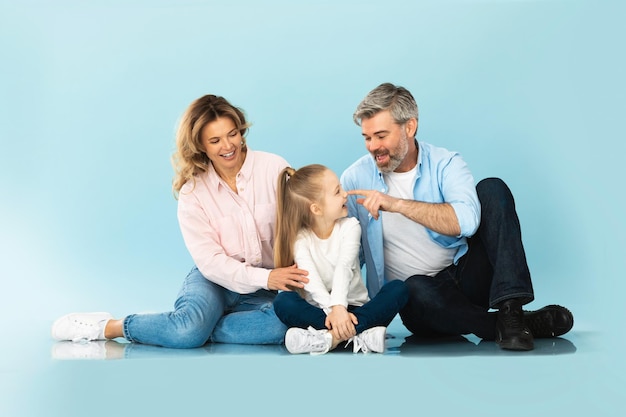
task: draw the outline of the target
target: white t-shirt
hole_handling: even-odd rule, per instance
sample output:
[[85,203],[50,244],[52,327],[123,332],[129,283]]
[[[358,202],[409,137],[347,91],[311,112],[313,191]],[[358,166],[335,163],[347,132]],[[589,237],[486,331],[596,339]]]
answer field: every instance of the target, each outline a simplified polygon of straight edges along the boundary
[[[383,224],[383,242],[385,265],[385,275],[387,280],[399,279],[404,280],[413,275],[425,275],[434,276],[453,262],[456,249],[447,249],[440,246],[429,237],[425,227],[401,214],[381,211],[381,220]],[[416,167],[406,173],[384,173],[384,179],[389,188],[388,195],[402,199],[413,200],[412,188],[415,182]]]
[[321,239],[310,230],[303,230],[299,233],[294,246],[294,258],[298,268],[307,270],[309,281],[301,293],[308,302],[323,309],[328,314],[331,310],[331,306],[338,305],[349,306],[347,305],[360,306],[369,301],[368,294],[362,278],[359,259],[359,255],[361,231],[358,220],[354,218],[343,218],[336,221],[330,237],[326,239]]

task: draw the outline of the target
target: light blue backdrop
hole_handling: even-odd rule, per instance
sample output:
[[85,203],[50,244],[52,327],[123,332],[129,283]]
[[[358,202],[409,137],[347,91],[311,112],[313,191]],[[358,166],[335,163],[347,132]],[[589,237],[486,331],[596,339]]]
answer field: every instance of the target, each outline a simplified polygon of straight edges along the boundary
[[618,360],[623,316],[625,231],[623,187],[625,68],[624,2],[586,1],[301,1],[144,1],[66,1],[0,2],[0,178],[3,192],[0,209],[0,303],[10,338],[31,322],[48,324],[59,315],[76,310],[109,310],[115,315],[169,309],[191,263],[178,230],[170,164],[176,120],[191,100],[208,93],[220,94],[245,110],[253,125],[247,139],[252,148],[280,153],[294,166],[322,162],[339,173],[366,150],[351,114],[362,97],[379,83],[389,81],[410,88],[421,107],[418,138],[461,152],[477,178],[501,176],[514,191],[536,292],[535,307],[551,302],[569,306],[576,315],[576,330],[604,332],[598,351]]

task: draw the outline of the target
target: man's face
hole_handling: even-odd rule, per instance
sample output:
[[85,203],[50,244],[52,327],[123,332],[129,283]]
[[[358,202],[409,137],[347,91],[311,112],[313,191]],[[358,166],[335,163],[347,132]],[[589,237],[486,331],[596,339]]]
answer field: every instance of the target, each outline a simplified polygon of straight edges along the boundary
[[409,142],[413,140],[411,135],[409,123],[402,125],[396,124],[389,110],[385,110],[378,113],[370,118],[361,120],[362,134],[365,140],[366,147],[374,159],[379,169],[383,172],[392,172],[398,170],[398,172],[404,172],[413,167],[415,162],[404,161],[409,153]]

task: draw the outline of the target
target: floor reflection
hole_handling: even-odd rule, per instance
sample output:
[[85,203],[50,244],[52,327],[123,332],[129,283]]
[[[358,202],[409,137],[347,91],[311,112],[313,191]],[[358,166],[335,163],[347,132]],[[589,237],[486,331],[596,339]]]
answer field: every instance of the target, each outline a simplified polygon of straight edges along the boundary
[[574,344],[569,340],[561,337],[541,339],[535,339],[534,343],[535,347],[532,351],[513,351],[500,349],[495,342],[478,339],[474,341],[462,336],[444,336],[436,338],[422,338],[411,335],[404,338],[403,342],[397,346],[391,346],[387,348],[390,353],[395,352],[403,356],[482,356],[541,355],[552,355],[573,354],[577,350]]
[[193,349],[174,349],[136,343],[120,342],[113,340],[82,342],[61,341],[52,344],[51,358],[59,360],[110,360],[123,359],[186,358],[210,355],[260,355],[267,354],[276,355],[289,354],[283,345],[248,345],[222,344],[216,343]]
[[[51,353],[52,359],[63,360],[111,360],[118,359],[183,358],[213,355],[289,355],[284,346],[280,345],[241,345],[212,343],[196,349],[172,349],[114,340],[105,341],[77,342],[64,341],[53,343]],[[411,335],[396,335],[389,333],[385,355],[416,356],[490,356],[533,355],[553,355],[572,354],[576,352],[576,347],[570,340],[563,338],[535,339],[535,350],[524,352],[508,351],[500,349],[493,341],[487,341],[459,336],[450,336],[434,338],[421,338]],[[351,346],[345,348],[341,347],[331,354],[352,352]]]

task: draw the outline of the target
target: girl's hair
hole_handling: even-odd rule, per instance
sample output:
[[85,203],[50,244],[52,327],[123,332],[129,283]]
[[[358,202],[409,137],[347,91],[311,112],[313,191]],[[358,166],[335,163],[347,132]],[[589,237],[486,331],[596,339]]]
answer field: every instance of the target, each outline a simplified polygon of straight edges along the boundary
[[230,118],[242,136],[243,142],[243,148],[245,152],[245,135],[250,125],[246,120],[243,111],[239,108],[234,106],[222,97],[214,95],[206,95],[192,102],[181,117],[176,135],[176,150],[172,157],[172,163],[175,173],[173,181],[173,190],[175,198],[184,184],[190,180],[195,182],[195,175],[206,171],[210,161],[206,155],[201,139],[202,130],[208,124],[221,117]]
[[319,203],[323,195],[322,182],[322,176],[328,168],[318,164],[311,164],[296,170],[290,167],[283,169],[279,176],[277,191],[277,224],[274,251],[274,263],[276,268],[290,266],[294,263],[293,246],[299,231],[306,228],[311,228],[314,220],[310,207],[312,203]]

